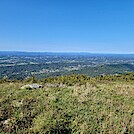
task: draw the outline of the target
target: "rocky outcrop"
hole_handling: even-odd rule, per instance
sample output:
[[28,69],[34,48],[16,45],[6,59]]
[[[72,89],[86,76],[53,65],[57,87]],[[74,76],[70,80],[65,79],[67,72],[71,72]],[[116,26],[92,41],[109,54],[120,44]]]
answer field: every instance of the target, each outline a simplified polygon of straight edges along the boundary
[[22,85],[21,89],[32,89],[43,88],[43,85],[39,84],[28,84],[23,86]]

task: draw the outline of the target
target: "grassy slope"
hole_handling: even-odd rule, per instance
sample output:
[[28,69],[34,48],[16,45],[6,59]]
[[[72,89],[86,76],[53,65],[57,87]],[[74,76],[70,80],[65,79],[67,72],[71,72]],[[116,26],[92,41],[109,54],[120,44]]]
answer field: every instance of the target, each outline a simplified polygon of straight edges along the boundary
[[93,84],[88,83],[88,82],[84,85],[79,86],[76,84],[75,86],[59,87],[48,87],[46,86],[42,89],[32,90],[20,89],[21,86],[27,83],[13,82],[0,84],[0,133],[15,133],[19,134],[26,133],[63,133],[79,133],[83,134],[96,133],[102,133],[106,134],[109,133],[114,134],[130,133],[130,134],[134,132],[134,83],[130,82],[110,82],[106,81]]

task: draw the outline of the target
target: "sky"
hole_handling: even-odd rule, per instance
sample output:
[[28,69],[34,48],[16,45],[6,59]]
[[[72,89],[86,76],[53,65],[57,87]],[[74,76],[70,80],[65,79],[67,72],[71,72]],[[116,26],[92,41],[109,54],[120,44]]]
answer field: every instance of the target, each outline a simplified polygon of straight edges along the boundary
[[134,53],[134,0],[0,0],[0,51],[18,51],[51,52],[79,52],[102,53]]

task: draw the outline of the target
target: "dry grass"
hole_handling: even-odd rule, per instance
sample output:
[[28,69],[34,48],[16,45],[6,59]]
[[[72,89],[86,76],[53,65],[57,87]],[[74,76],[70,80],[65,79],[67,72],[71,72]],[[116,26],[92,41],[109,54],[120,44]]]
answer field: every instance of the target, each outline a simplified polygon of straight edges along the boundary
[[75,86],[69,87],[45,87],[42,89],[35,90],[31,90],[19,89],[24,84],[20,83],[6,83],[0,84],[0,117],[1,121],[0,126],[0,132],[4,134],[5,133],[19,133],[17,134],[26,133],[66,133],[87,134],[91,133],[112,134],[123,134],[127,133],[132,134],[134,131],[134,84],[127,82],[108,82],[106,83],[97,83],[94,85],[90,83],[85,84],[80,86],[76,84]]

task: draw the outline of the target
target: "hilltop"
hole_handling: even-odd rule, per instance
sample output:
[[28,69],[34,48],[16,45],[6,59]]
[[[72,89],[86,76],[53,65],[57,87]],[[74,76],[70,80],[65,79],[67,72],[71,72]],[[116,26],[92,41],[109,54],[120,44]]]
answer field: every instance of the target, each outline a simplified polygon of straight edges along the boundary
[[[134,73],[128,73],[128,74],[113,76],[110,75],[106,76],[100,76],[93,78],[83,75],[74,75],[57,77],[53,77],[36,80],[34,77],[22,80],[15,80],[1,79],[0,83],[0,133],[15,133],[19,134],[26,133],[57,133],[61,134],[78,133],[84,134],[95,133],[116,133],[120,134],[125,133],[134,133],[134,81]],[[27,89],[21,89],[21,87],[25,85],[31,83],[38,83],[43,85],[45,87],[31,90]]]

